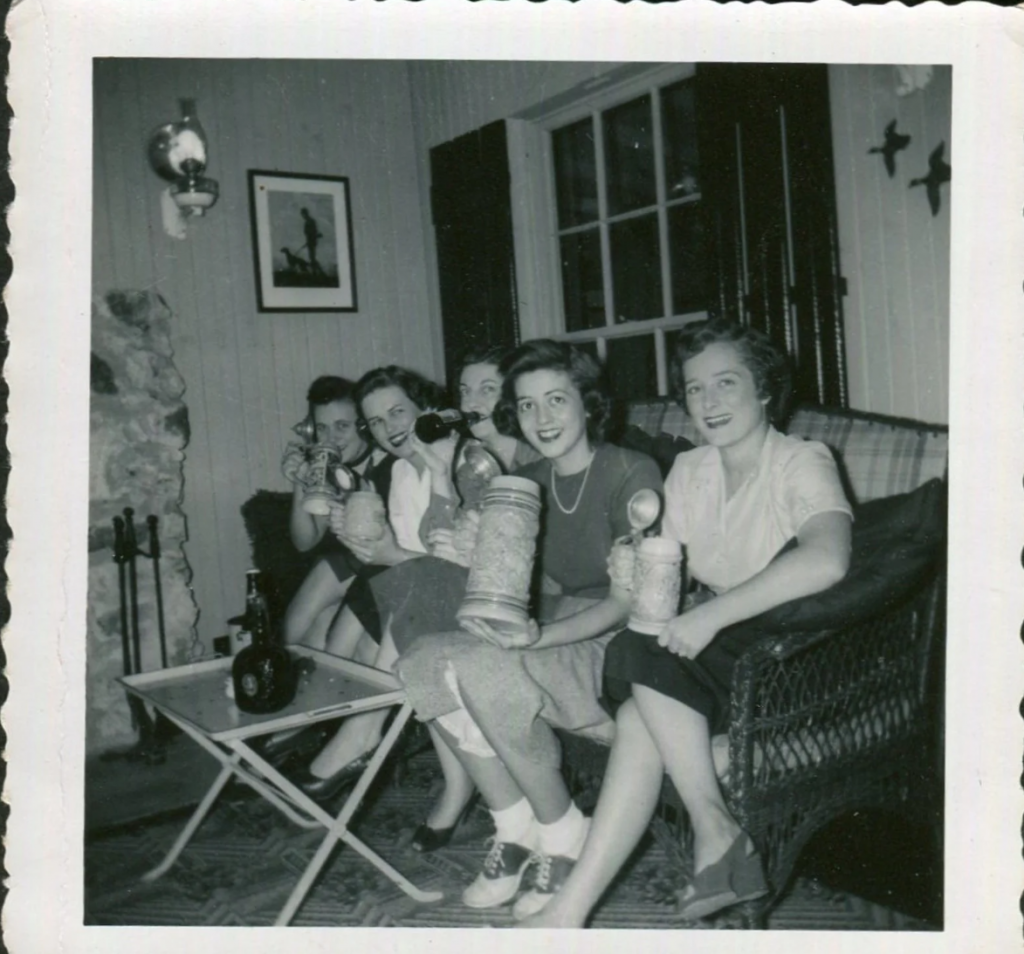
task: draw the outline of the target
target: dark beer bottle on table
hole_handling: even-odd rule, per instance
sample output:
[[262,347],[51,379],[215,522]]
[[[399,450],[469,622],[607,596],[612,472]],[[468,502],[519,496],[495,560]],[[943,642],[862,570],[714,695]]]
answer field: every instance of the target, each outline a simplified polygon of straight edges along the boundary
[[235,703],[242,711],[259,714],[275,712],[287,705],[294,697],[296,686],[296,671],[291,655],[286,649],[277,645],[274,639],[265,598],[259,587],[259,570],[249,570],[246,575],[246,604],[243,627],[252,637],[252,642],[235,656],[232,668]]

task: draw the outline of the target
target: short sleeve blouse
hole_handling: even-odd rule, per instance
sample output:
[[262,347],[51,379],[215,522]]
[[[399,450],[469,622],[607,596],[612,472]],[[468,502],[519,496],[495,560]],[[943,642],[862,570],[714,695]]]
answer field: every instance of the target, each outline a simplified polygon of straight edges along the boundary
[[399,546],[412,552],[427,553],[426,547],[420,539],[419,528],[430,501],[431,484],[429,471],[425,467],[422,474],[417,471],[414,465],[403,459],[397,459],[393,465],[388,501],[388,518]]
[[542,488],[543,505],[540,556],[543,572],[560,585],[564,594],[596,598],[606,597],[611,586],[606,563],[614,540],[629,532],[627,505],[631,496],[639,489],[662,490],[662,481],[656,463],[645,455],[610,444],[599,444],[588,471],[558,479],[556,494],[554,472],[550,461],[543,459],[518,470],[518,475],[535,480]]
[[666,481],[666,504],[661,535],[681,542],[686,548],[688,573],[718,593],[724,592],[760,573],[787,542],[796,536],[804,521],[815,514],[838,511],[852,516],[852,509],[844,494],[835,461],[825,444],[783,435],[770,427],[756,468],[732,497],[726,500],[724,469],[718,449],[708,445],[679,455]]

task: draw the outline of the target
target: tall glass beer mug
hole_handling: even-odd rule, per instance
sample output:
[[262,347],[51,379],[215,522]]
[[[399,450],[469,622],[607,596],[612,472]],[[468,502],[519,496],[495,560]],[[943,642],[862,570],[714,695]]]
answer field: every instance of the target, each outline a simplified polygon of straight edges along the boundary
[[530,589],[539,525],[540,502],[539,487],[533,480],[510,476],[498,476],[493,478],[484,495],[478,531],[463,603],[457,613],[457,619],[477,618],[487,622],[499,635],[507,648],[521,648],[533,642],[528,630]]

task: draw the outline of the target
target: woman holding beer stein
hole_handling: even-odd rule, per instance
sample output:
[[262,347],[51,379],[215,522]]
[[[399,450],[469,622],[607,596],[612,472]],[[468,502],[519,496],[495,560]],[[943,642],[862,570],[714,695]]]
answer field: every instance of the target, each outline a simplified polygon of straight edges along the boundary
[[688,919],[703,918],[738,902],[755,899],[768,892],[761,861],[751,840],[729,812],[718,783],[712,757],[711,736],[727,729],[732,667],[755,634],[717,636],[721,630],[785,602],[826,589],[845,576],[849,560],[852,516],[832,457],[825,445],[782,435],[770,423],[778,419],[790,388],[785,360],[762,333],[713,320],[686,327],[679,337],[673,365],[674,384],[706,445],[679,455],[668,477],[662,535],[685,546],[689,573],[704,586],[707,597],[670,620],[658,637],[625,630],[611,642],[604,662],[608,695],[618,704],[616,735],[593,823],[580,859],[559,892],[523,926],[581,926],[646,829],[667,771],[687,810],[694,830],[694,878],[680,902],[679,914]]
[[566,877],[584,842],[589,822],[571,800],[560,771],[560,749],[552,726],[599,734],[612,728],[598,698],[605,645],[629,615],[628,594],[610,583],[606,562],[614,540],[628,533],[627,501],[640,488],[661,489],[661,478],[651,458],[602,442],[610,403],[601,386],[599,366],[587,353],[566,343],[538,339],[517,347],[501,362],[502,400],[497,412],[542,458],[516,471],[541,487],[544,509],[537,556],[546,581],[561,593],[552,609],[525,623],[526,648],[507,648],[504,636],[481,619],[455,620],[456,605],[450,607],[445,630],[416,637],[398,660],[397,670],[420,719],[432,724],[474,781],[494,819],[496,834],[480,875],[462,894],[466,905],[483,908],[504,904],[516,897],[528,869],[536,863],[532,887],[516,906],[526,914]]

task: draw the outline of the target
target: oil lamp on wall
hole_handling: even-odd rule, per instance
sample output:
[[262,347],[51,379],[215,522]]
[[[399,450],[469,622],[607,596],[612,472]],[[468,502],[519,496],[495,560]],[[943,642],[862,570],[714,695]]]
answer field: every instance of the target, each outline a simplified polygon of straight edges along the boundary
[[195,99],[180,99],[181,120],[162,124],[149,136],[148,155],[151,166],[160,177],[172,184],[161,195],[161,206],[164,229],[171,237],[183,239],[186,233],[185,224],[191,218],[203,216],[206,210],[215,204],[219,195],[218,181],[203,175],[206,168],[208,143],[206,134],[196,115]]

